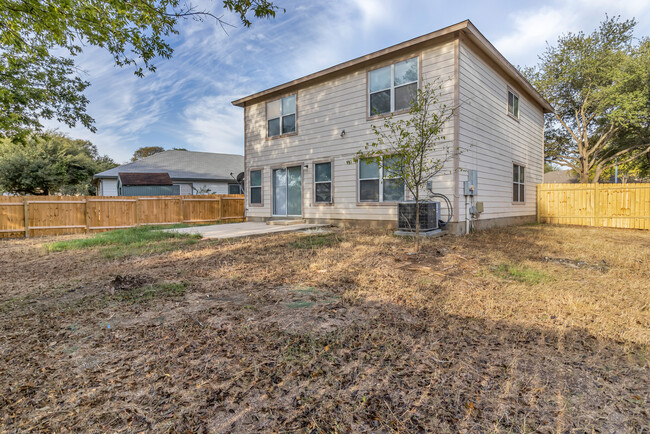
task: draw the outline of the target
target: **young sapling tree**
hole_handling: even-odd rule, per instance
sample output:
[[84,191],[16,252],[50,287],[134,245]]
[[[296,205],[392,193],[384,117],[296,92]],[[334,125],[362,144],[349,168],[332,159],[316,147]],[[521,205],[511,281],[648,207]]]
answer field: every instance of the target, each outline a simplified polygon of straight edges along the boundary
[[383,178],[391,181],[390,187],[406,188],[415,202],[416,213],[415,232],[415,252],[419,254],[420,216],[420,205],[427,182],[443,171],[447,163],[456,151],[446,142],[443,132],[447,122],[453,115],[455,108],[451,108],[441,102],[442,84],[436,83],[429,83],[418,90],[410,105],[409,116],[388,116],[383,119],[383,124],[371,126],[375,137],[374,141],[365,145],[364,149],[358,151],[353,160],[355,163],[376,164],[381,168]]

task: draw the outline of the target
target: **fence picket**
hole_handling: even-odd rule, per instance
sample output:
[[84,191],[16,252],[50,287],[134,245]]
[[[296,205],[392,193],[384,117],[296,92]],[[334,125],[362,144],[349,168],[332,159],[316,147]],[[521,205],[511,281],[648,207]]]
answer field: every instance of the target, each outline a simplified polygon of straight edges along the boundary
[[204,196],[116,197],[39,196],[28,196],[21,198],[8,196],[4,197],[0,196],[0,237],[15,237],[21,235],[25,237],[90,232],[132,227],[137,225],[148,224],[162,225],[178,223],[202,223],[239,220],[244,220],[244,195],[206,195]]
[[584,226],[650,229],[650,184],[537,184],[537,210],[538,222],[543,223],[585,225]]

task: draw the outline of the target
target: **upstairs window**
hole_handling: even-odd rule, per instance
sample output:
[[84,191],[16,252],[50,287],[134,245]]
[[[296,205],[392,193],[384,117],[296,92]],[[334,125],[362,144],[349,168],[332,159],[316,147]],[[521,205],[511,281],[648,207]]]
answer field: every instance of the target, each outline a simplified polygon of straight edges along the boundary
[[517,119],[519,119],[519,97],[511,91],[508,91],[508,114],[512,116]]
[[369,72],[369,115],[372,116],[393,112],[408,110],[412,101],[417,95],[419,71],[418,64],[418,57],[410,59],[377,69]]
[[521,203],[525,202],[525,168],[522,166],[513,163],[513,202]]
[[296,132],[296,94],[267,103],[266,107],[267,119],[267,137],[273,137]]
[[364,159],[359,162],[359,202],[392,202],[403,201],[405,197],[405,185],[402,179],[391,168],[393,157],[384,157],[383,167],[371,159]]
[[250,170],[250,191],[249,204],[262,204],[262,170]]
[[325,163],[319,163],[315,164],[315,179],[314,177],[315,199],[316,203],[332,203],[332,171],[331,162],[327,162]]

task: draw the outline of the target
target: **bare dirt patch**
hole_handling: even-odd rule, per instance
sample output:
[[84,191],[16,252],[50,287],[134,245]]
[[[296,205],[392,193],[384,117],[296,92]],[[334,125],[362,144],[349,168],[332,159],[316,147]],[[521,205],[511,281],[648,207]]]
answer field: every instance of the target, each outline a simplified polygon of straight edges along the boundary
[[47,254],[41,245],[45,240],[0,241],[0,409],[0,431],[75,431],[340,432],[570,432],[644,432],[650,424],[650,288],[650,236],[647,232],[543,226],[526,226],[485,232],[462,238],[447,237],[425,241],[421,257],[409,257],[410,242],[383,232],[335,230],[326,234],[285,233],[239,240],[203,241],[179,250],[111,259],[97,249]]

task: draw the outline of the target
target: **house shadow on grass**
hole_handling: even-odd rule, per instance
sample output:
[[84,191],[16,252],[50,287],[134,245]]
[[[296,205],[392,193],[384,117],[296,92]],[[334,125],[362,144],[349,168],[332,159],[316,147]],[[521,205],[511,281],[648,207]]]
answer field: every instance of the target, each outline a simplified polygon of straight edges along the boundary
[[[485,257],[469,253],[482,248],[480,240],[460,239],[424,247],[446,249],[437,260],[417,265],[431,269],[419,274],[401,266],[409,244],[391,237],[355,232],[336,234],[337,242],[295,249],[298,237],[287,234],[255,239],[207,244],[183,254],[160,255],[135,263],[153,276],[177,276],[188,280],[188,292],[183,299],[137,306],[121,303],[120,315],[134,317],[116,330],[62,332],[43,316],[25,323],[23,330],[5,330],[0,401],[5,410],[1,422],[6,429],[89,430],[248,432],[462,432],[643,432],[649,424],[650,379],[647,347],[629,342],[617,342],[583,328],[551,323],[546,327],[516,316],[495,319],[480,312],[462,313],[461,296],[480,294],[480,284],[510,285],[496,277],[467,273]],[[68,325],[106,314],[103,305],[69,314],[59,308],[49,319]],[[513,263],[529,253],[498,245],[498,249]],[[171,305],[175,310],[173,320],[158,320]],[[57,347],[76,348],[75,353],[63,356]],[[531,243],[530,249],[547,247]],[[125,261],[120,269],[134,265]]]

